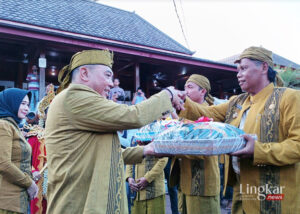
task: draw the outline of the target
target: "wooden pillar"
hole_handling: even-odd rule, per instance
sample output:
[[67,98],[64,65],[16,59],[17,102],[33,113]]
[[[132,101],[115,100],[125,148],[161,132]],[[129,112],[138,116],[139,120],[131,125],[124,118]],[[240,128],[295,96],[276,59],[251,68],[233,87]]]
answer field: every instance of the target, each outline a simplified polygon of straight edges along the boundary
[[218,85],[218,90],[219,94],[218,94],[220,99],[224,99],[224,91],[221,83],[219,84]]
[[140,68],[139,63],[136,63],[135,66],[135,91],[137,91],[137,88],[141,87],[140,86]]
[[[40,100],[44,97],[45,91],[45,72],[46,68],[43,68],[39,67],[39,87],[40,85],[39,92],[39,100]],[[45,53],[42,53],[41,51],[40,58],[45,58]]]
[[22,90],[23,86],[23,66],[22,62],[19,62],[18,65],[17,77],[16,86],[17,88],[21,88]]

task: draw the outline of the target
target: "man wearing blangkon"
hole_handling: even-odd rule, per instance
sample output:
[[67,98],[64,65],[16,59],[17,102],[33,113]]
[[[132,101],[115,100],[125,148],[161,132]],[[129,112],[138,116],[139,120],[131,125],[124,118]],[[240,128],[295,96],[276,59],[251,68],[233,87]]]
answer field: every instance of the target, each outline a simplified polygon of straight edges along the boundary
[[[232,157],[229,166],[229,184],[234,185],[234,191],[232,213],[244,213],[248,214],[263,213],[283,213],[300,213],[300,193],[299,189],[300,181],[300,116],[299,112],[300,106],[300,95],[299,91],[287,88],[274,87],[276,73],[273,68],[272,52],[260,47],[251,47],[243,51],[236,63],[238,63],[238,72],[237,77],[241,88],[245,93],[232,98],[226,103],[215,106],[205,107],[199,105],[192,102],[187,98],[185,102],[186,118],[197,117],[204,115],[212,118],[216,121],[226,122],[242,129],[248,134],[257,134],[257,141],[247,134],[243,137],[248,141],[245,148],[232,154]],[[274,196],[278,196],[278,200],[274,200]]]
[[[46,124],[46,144],[48,164],[48,214],[103,213],[128,213],[125,185],[123,160],[128,164],[142,161],[143,155],[147,155],[147,147],[127,148],[122,155],[120,144],[118,139],[117,130],[137,128],[149,123],[172,110],[171,99],[177,108],[181,106],[178,95],[173,88],[169,88],[153,96],[145,102],[135,106],[122,105],[106,99],[112,84],[113,73],[111,69],[113,61],[110,51],[89,50],[77,53],[71,59],[70,63],[61,70],[59,76],[61,91],[51,103]],[[149,106],[156,106],[156,108],[149,108]]]
[[[216,214],[220,213],[220,202],[219,198],[220,186],[220,176],[218,164],[218,156],[182,156],[180,163],[180,187],[183,194],[183,203],[182,214],[188,214],[211,213]],[[211,88],[209,80],[204,76],[197,74],[193,74],[187,79],[185,86],[185,91],[190,100],[203,106],[213,105],[214,100],[210,93]],[[173,159],[170,179],[174,182],[176,179],[177,174],[176,165]],[[187,112],[183,111],[178,116],[185,118]],[[188,118],[195,121],[199,117],[190,117]]]

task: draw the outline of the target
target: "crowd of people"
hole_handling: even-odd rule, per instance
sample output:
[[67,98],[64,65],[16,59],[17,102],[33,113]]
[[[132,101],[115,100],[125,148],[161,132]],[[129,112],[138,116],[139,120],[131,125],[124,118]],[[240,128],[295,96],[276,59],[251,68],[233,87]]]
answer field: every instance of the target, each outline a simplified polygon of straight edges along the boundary
[[[198,74],[192,74],[186,81],[184,91],[180,91],[171,86],[152,96],[147,98],[140,87],[134,94],[131,105],[124,104],[125,94],[117,78],[113,79],[113,54],[107,50],[88,50],[76,53],[60,72],[59,77],[60,86],[55,94],[53,85],[49,86],[46,96],[36,106],[36,100],[32,103],[37,95],[27,90],[12,88],[0,92],[0,214],[17,213],[113,213],[154,214],[165,213],[166,195],[165,178],[171,203],[172,213],[193,214],[206,213],[221,214],[221,204],[230,209],[233,214],[274,213],[300,213],[300,192],[299,188],[300,164],[300,94],[298,90],[282,87],[280,79],[273,69],[272,52],[261,47],[251,47],[244,50],[237,60],[237,78],[243,93],[232,97],[227,101],[217,105],[210,93],[211,87],[208,78]],[[194,121],[204,115],[216,121],[231,124],[245,131],[246,146],[242,149],[230,154],[211,156],[179,155],[168,157],[156,153],[152,142],[146,145],[134,145],[132,138],[139,128],[156,120],[184,118]],[[29,118],[30,106],[35,110],[35,117]],[[250,134],[257,134],[256,139]],[[20,123],[26,119],[26,123]]]

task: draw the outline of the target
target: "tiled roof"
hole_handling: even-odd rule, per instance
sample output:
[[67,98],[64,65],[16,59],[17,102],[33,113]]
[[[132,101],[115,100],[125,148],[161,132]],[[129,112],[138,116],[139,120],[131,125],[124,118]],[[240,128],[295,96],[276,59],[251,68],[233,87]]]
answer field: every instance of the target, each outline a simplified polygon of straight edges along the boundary
[[192,52],[159,30],[135,13],[122,10],[94,2],[90,0],[21,0],[0,0],[0,19],[2,19],[44,27],[56,29],[64,31],[76,33],[119,41],[167,50],[191,55]]
[[[293,62],[289,60],[274,53],[273,54],[273,60],[274,64],[283,66],[288,67],[290,67],[296,69],[300,69],[300,65]],[[235,60],[237,60],[240,54],[236,54],[238,55],[235,55],[218,61],[220,62],[228,64],[233,65]]]
[[281,65],[287,67],[291,67],[296,69],[300,69],[300,65],[293,62],[289,60],[274,53],[273,54],[273,61],[274,61],[276,65]]

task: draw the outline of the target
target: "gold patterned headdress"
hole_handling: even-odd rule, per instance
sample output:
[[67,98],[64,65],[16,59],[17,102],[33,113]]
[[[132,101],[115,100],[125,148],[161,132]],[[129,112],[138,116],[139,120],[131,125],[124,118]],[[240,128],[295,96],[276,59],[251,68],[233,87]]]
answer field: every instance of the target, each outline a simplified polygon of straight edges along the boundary
[[[39,121],[41,120],[45,120],[46,115],[46,111],[50,104],[54,98],[55,97],[54,86],[55,85],[51,84],[47,86],[47,93],[45,97],[44,96],[40,103],[38,109]],[[43,124],[39,124],[42,126],[43,128]]]
[[69,64],[63,67],[60,71],[58,76],[58,80],[60,84],[60,86],[57,93],[58,93],[68,87],[68,86],[71,82],[71,74],[74,69],[80,66],[85,65],[94,64],[98,64],[105,65],[111,68],[112,68],[113,62],[113,53],[107,50],[84,50],[84,51],[74,54],[71,59]]

